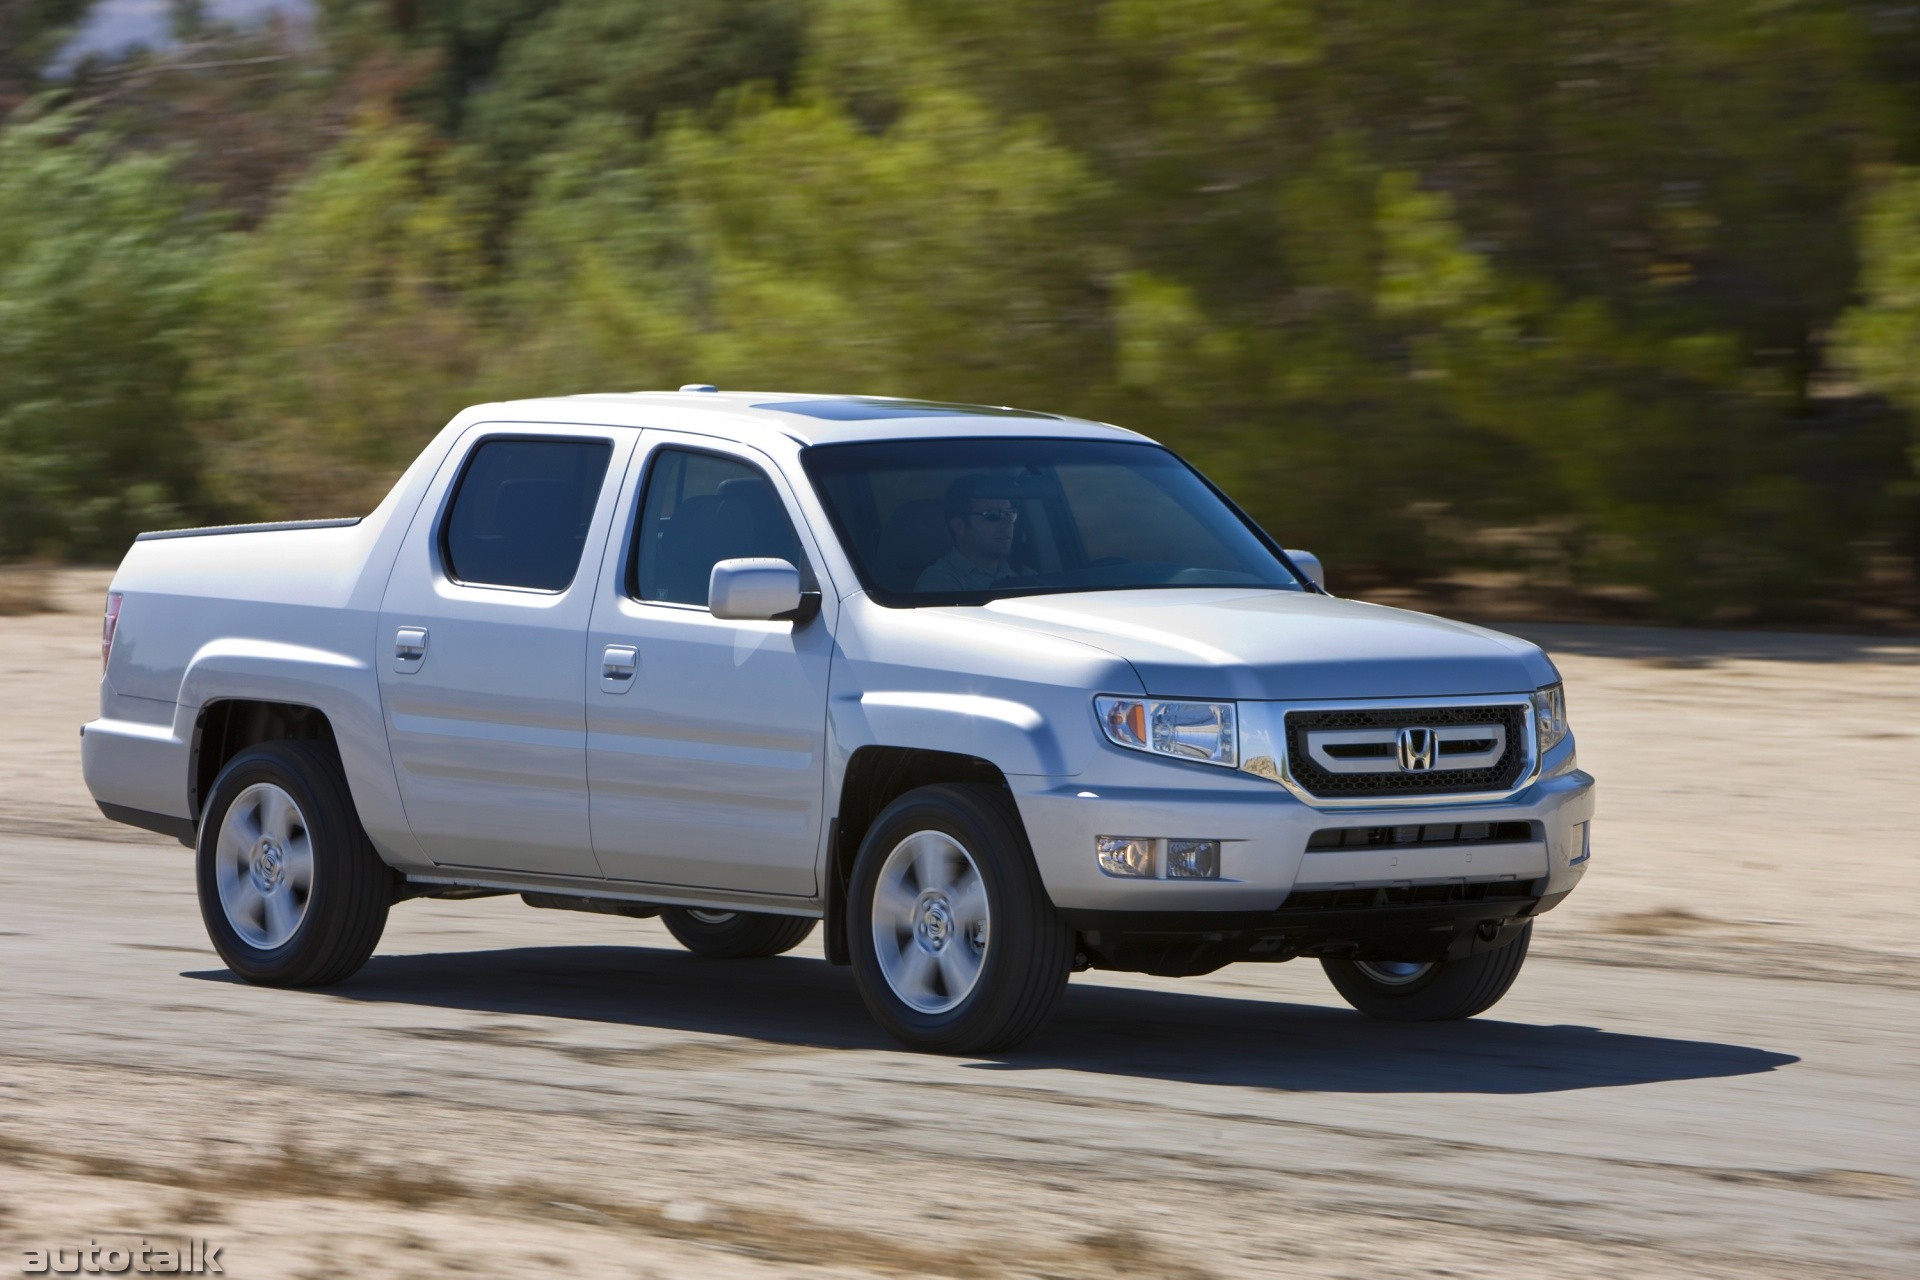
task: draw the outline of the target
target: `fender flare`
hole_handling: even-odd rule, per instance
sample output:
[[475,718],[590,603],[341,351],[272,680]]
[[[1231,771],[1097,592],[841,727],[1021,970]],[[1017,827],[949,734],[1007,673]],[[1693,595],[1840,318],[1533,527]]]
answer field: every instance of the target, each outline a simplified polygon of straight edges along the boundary
[[881,745],[962,754],[986,760],[1006,774],[1070,775],[1076,772],[1056,728],[1039,709],[1021,702],[980,694],[910,691],[871,691],[836,702],[832,726],[837,755],[844,759],[862,746]]
[[182,786],[190,789],[198,751],[197,730],[208,706],[227,701],[256,701],[309,707],[326,718],[338,747],[349,791],[364,827],[382,850],[398,841],[404,851],[412,840],[399,793],[382,716],[377,676],[370,662],[336,650],[256,638],[221,638],[209,642],[194,654],[182,679],[178,708],[180,737],[190,745]]

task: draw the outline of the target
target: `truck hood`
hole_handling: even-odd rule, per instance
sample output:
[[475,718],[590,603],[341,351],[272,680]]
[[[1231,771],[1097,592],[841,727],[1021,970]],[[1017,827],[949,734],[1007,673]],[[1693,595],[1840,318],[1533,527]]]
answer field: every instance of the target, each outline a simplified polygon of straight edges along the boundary
[[958,612],[1097,646],[1131,662],[1149,695],[1250,700],[1295,700],[1487,695],[1528,691],[1560,678],[1547,656],[1535,644],[1490,630],[1422,614],[1332,597],[1287,591],[1204,588],[1081,593],[1011,598]]

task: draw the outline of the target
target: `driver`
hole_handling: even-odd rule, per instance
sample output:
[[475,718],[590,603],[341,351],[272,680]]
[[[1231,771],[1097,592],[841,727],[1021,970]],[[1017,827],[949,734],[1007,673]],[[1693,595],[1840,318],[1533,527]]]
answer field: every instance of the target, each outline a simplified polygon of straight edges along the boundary
[[948,488],[944,503],[947,527],[954,543],[951,550],[928,566],[917,579],[916,591],[926,593],[967,592],[987,590],[1003,580],[1017,575],[1008,558],[1019,514],[1007,492],[1008,484],[984,473],[959,476]]

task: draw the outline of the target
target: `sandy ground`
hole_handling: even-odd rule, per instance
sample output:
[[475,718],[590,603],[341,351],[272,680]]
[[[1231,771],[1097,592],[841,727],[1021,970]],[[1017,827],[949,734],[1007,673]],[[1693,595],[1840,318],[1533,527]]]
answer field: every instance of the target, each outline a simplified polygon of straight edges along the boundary
[[78,780],[78,724],[92,714],[101,574],[63,577],[68,612],[0,620],[0,1215],[0,1274],[13,1274],[28,1248],[208,1239],[231,1276],[577,1275],[582,1276],[1907,1276],[1920,1256],[1920,948],[1912,929],[1920,822],[1920,642],[1593,628],[1516,628],[1548,646],[1566,675],[1582,761],[1603,785],[1593,871],[1568,904],[1542,921],[1526,974],[1498,1010],[1466,1025],[1378,1026],[1343,1011],[1314,965],[1240,966],[1200,980],[1078,976],[1055,1023],[1022,1052],[986,1062],[905,1055],[871,1028],[845,973],[820,961],[817,940],[781,960],[725,965],[693,960],[652,923],[530,911],[511,899],[399,906],[379,955],[355,980],[324,993],[263,991],[231,981],[205,946],[185,849],[99,819]]

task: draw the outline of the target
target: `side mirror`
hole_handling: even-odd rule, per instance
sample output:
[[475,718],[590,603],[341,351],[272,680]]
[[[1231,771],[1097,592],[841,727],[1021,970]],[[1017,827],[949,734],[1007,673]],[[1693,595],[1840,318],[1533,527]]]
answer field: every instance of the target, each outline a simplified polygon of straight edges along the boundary
[[801,615],[808,594],[817,608],[818,594],[803,592],[799,570],[787,560],[772,558],[737,558],[718,561],[712,568],[709,581],[709,609],[714,617],[737,620],[771,620],[786,617],[800,623],[807,619]]
[[1284,552],[1298,569],[1305,573],[1312,582],[1324,591],[1326,587],[1326,577],[1324,567],[1319,557],[1308,551],[1288,548]]

